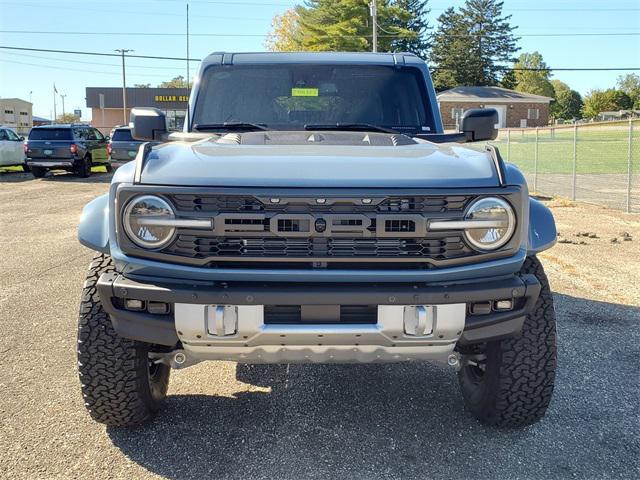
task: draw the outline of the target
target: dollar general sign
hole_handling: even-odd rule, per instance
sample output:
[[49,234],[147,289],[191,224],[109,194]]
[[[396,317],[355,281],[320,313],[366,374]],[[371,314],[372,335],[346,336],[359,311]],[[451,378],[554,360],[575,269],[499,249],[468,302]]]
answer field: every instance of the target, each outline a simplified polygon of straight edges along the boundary
[[188,96],[184,95],[155,95],[154,100],[155,98],[155,101],[160,103],[165,102],[188,102],[189,98]]

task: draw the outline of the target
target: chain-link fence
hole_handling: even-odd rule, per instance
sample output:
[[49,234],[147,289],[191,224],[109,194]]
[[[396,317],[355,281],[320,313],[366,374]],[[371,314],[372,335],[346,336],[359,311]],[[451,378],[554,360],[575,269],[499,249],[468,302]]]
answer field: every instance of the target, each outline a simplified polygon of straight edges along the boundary
[[516,164],[525,174],[531,191],[541,194],[562,196],[575,200],[600,204],[629,212],[640,212],[640,119],[626,121],[537,128],[501,130],[495,143],[505,161]]

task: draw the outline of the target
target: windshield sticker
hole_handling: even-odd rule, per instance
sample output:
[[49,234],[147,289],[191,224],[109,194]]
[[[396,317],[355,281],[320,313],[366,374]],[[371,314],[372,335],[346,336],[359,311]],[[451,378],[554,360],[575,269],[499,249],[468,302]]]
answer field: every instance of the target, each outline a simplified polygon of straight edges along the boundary
[[292,88],[291,91],[291,96],[294,97],[318,97],[319,92],[319,88]]

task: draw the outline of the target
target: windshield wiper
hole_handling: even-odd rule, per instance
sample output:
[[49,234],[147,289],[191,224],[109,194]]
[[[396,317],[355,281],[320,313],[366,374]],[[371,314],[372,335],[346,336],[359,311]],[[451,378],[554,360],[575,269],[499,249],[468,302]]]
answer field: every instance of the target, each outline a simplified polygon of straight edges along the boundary
[[334,124],[307,124],[304,126],[305,130],[333,130],[356,131],[369,131],[393,134],[401,134],[401,132],[388,128],[366,123],[338,123]]
[[196,124],[192,127],[196,130],[215,130],[219,129],[228,130],[245,130],[249,131],[254,130],[269,130],[265,125],[261,124],[252,123],[246,122],[226,122],[222,123],[200,124]]

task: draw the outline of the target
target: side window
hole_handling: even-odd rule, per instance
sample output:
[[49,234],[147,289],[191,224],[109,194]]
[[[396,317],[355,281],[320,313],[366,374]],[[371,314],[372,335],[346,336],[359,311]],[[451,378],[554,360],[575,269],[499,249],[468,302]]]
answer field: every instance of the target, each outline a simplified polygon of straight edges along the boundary
[[6,130],[0,130],[0,141],[3,141],[8,140],[8,136]]
[[91,129],[91,130],[95,136],[96,139],[100,141],[103,141],[104,139],[104,137],[100,131],[96,129]]
[[20,141],[20,139],[16,133],[11,130],[6,130],[6,134],[7,134],[9,140],[14,141]]
[[88,141],[89,140],[97,140],[96,133],[95,135],[95,130],[91,129],[87,129],[86,132]]
[[87,140],[87,130],[82,128],[77,128],[73,129],[74,138],[81,140]]

